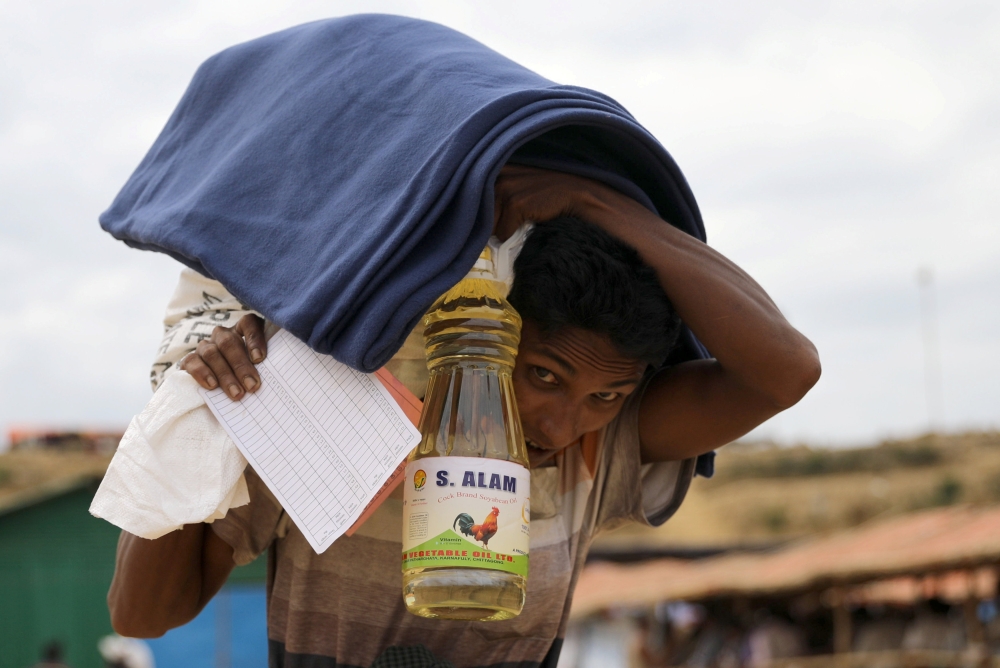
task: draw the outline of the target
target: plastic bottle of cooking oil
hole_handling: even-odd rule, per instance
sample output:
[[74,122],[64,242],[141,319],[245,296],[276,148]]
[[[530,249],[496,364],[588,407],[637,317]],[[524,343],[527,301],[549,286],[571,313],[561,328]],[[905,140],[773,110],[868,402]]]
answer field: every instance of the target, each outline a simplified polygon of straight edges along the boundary
[[403,541],[403,596],[408,611],[424,617],[469,620],[506,620],[519,614],[524,604],[528,561],[530,479],[527,456],[511,377],[520,338],[521,318],[505,299],[506,285],[497,279],[493,248],[486,247],[472,271],[434,304],[423,320],[429,378],[420,425],[422,440],[408,461],[404,486]]

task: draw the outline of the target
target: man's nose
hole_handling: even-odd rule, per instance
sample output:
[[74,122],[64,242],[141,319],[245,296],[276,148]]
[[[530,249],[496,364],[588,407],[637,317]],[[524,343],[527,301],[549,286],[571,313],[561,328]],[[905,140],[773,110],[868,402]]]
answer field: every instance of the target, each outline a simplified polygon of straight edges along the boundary
[[543,408],[539,413],[539,419],[536,423],[548,445],[558,448],[564,447],[572,443],[577,438],[577,416],[575,411],[564,405],[550,405]]

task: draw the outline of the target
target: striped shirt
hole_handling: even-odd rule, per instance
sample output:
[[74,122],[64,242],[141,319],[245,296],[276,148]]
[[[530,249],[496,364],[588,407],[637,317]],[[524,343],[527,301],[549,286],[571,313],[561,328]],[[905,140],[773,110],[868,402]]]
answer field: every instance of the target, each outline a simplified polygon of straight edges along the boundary
[[[244,565],[266,552],[268,560],[267,603],[268,632],[272,667],[295,668],[369,667],[388,647],[422,646],[458,667],[555,667],[566,628],[574,586],[583,567],[590,542],[598,532],[630,521],[659,526],[678,509],[694,473],[695,459],[644,465],[639,461],[638,408],[642,394],[641,386],[627,400],[613,423],[560,452],[549,467],[531,469],[530,562],[525,606],[520,616],[504,622],[461,622],[420,618],[406,612],[402,599],[401,546],[402,524],[401,486],[352,536],[339,538],[323,555],[317,555],[261,481],[249,468],[246,474],[251,501],[211,525],[216,534],[233,547],[235,563]],[[198,342],[191,332],[211,331],[215,324],[233,326],[246,309],[219,285],[186,269],[166,315],[166,339],[153,370],[169,369]],[[410,342],[395,363],[415,361]],[[406,378],[418,383],[417,373],[403,373]]]

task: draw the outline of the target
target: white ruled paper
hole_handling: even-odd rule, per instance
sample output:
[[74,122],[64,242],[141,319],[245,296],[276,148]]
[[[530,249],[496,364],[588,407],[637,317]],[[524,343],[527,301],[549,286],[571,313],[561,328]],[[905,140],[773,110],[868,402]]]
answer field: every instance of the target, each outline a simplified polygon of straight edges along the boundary
[[420,440],[420,435],[393,398],[375,376],[359,372],[325,355],[318,354],[283,329],[269,340],[267,359],[257,366],[263,385],[239,401],[233,401],[220,389],[202,392],[211,410],[317,553],[322,553],[351,526],[400,463]]

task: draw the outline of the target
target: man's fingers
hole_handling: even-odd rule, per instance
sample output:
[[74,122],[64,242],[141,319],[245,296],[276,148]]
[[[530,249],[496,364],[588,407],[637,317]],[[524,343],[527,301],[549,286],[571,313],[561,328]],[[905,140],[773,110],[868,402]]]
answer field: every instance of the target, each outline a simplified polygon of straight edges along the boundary
[[196,350],[196,354],[210,369],[227,395],[234,400],[241,398],[244,394],[243,386],[237,379],[236,375],[216,343],[209,341],[201,341]]
[[196,351],[183,359],[180,366],[195,378],[202,387],[209,389],[220,387],[234,400],[242,399],[246,391],[254,391],[260,387],[261,381],[253,362],[262,361],[267,352],[263,329],[263,319],[251,314],[243,317],[233,329],[218,327],[214,329],[210,340],[199,343]]
[[260,386],[260,378],[249,356],[246,345],[242,337],[233,330],[220,327],[216,327],[212,335],[212,341],[217,347],[242,387],[249,391],[255,391]]
[[518,207],[516,201],[499,187],[496,190],[496,195],[494,213],[494,234],[502,240],[509,238],[518,228],[523,221],[523,213]]
[[182,360],[178,367],[191,375],[201,387],[209,390],[214,389],[218,386],[218,380],[204,361],[195,353],[191,353]]
[[264,334],[264,320],[255,314],[247,314],[241,318],[235,327],[236,332],[244,337],[251,361],[255,364],[259,364],[266,356],[267,350],[267,346]]

